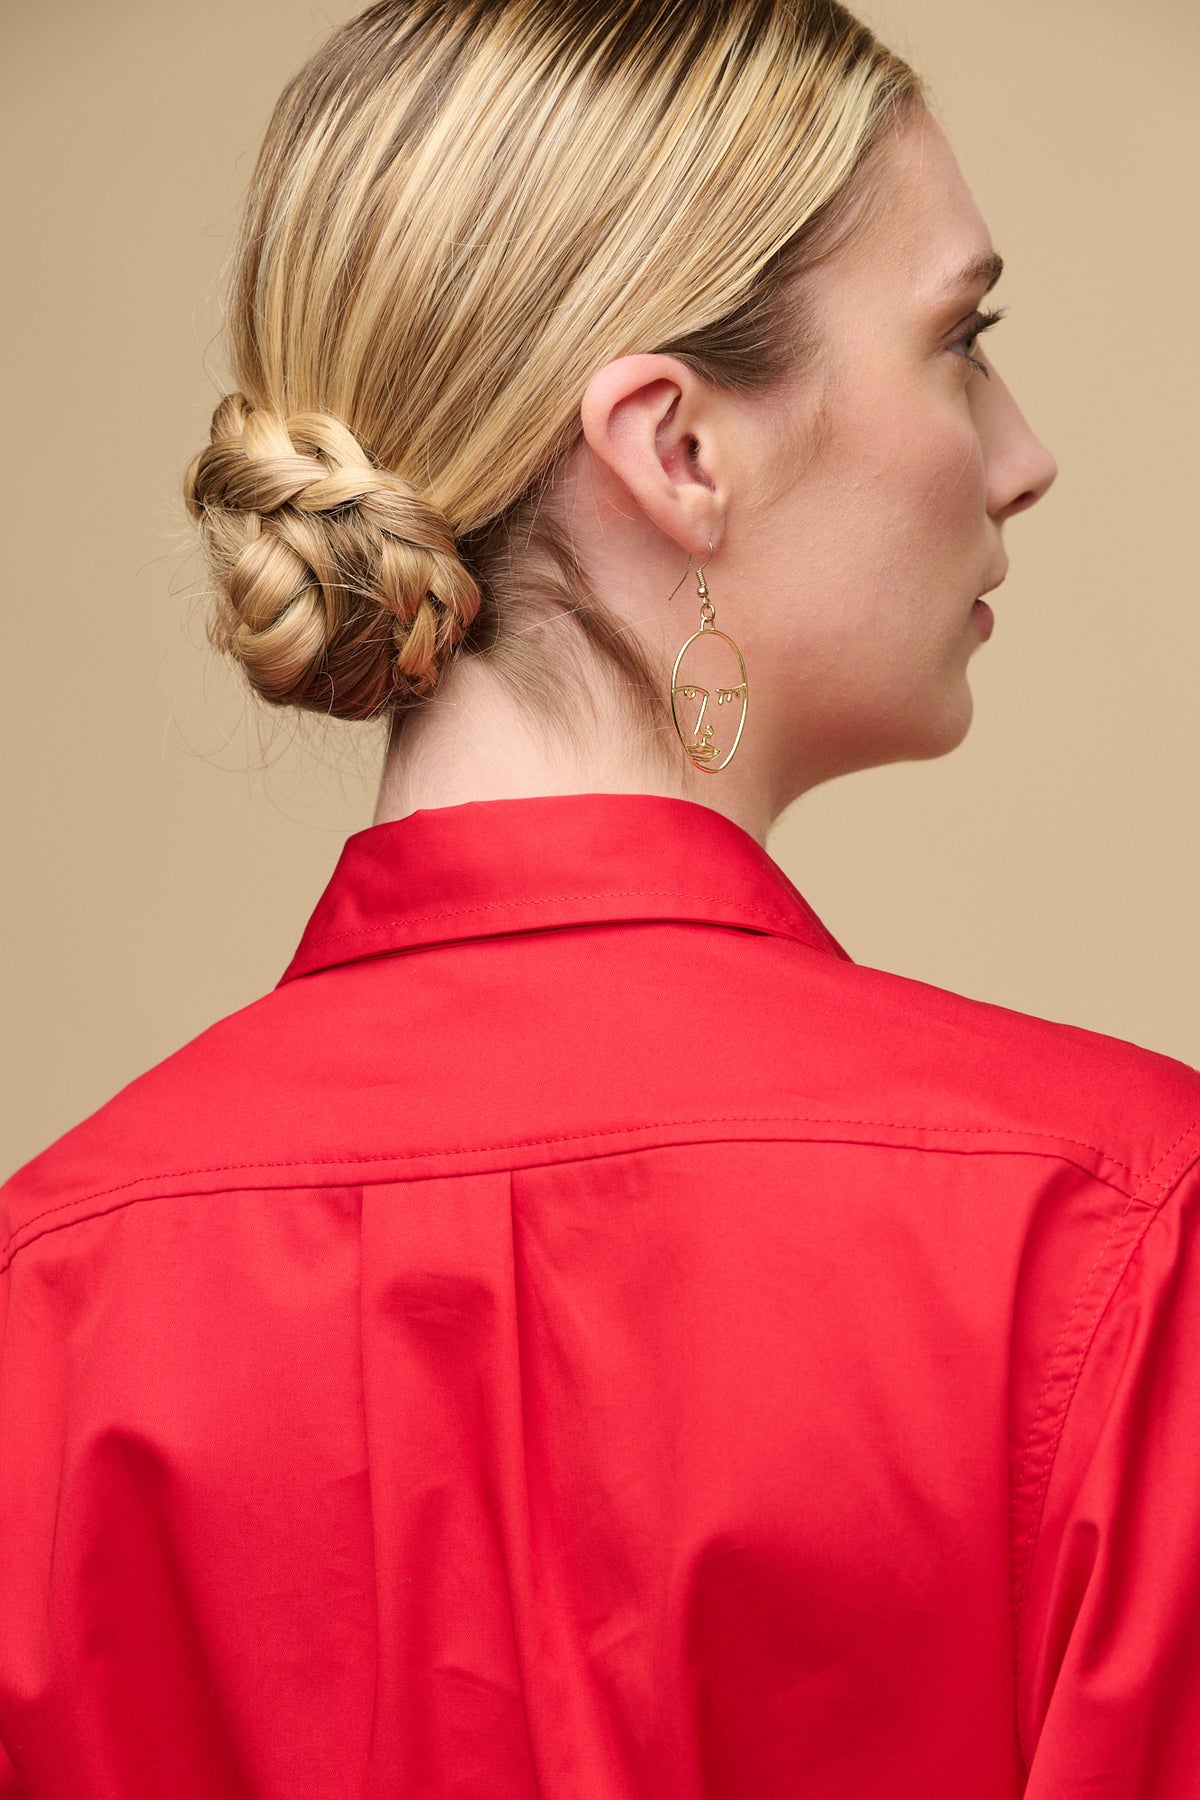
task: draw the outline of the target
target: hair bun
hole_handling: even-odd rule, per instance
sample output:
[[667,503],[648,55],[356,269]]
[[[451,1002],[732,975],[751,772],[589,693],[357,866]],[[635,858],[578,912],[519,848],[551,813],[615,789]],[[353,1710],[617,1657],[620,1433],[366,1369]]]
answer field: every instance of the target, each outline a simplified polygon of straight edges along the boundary
[[480,588],[460,557],[446,516],[394,472],[376,467],[343,422],[324,411],[280,415],[233,392],[220,402],[213,415],[210,445],[193,460],[183,481],[187,508],[200,525],[218,594],[213,641],[240,661],[257,691],[273,704],[292,704],[351,719],[366,718],[427,694],[480,608]]

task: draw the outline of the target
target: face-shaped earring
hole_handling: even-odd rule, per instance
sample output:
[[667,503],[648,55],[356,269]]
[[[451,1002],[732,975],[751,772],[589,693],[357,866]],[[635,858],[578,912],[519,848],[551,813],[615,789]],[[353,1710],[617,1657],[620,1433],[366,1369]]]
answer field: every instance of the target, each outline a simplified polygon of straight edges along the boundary
[[[745,663],[739,648],[727,634],[715,628],[715,613],[705,578],[706,562],[696,571],[700,604],[700,627],[681,647],[673,667],[671,687],[672,717],[679,739],[693,767],[712,774],[727,767],[740,741],[747,713],[748,693]],[[686,579],[692,560],[689,552],[687,568],[670,597]],[[719,709],[728,706],[731,710],[723,718]]]

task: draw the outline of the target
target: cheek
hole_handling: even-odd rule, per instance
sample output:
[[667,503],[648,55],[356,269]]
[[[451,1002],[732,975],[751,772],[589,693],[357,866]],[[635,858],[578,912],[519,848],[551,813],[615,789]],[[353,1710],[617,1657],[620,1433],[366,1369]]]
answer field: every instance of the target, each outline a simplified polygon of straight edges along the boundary
[[919,378],[890,366],[880,369],[872,380],[843,385],[835,394],[831,409],[836,425],[823,458],[821,491],[808,515],[820,533],[822,525],[848,576],[864,600],[910,578],[923,589],[941,567],[946,581],[960,583],[964,555],[975,572],[986,524],[987,481],[979,434],[956,372],[922,366]]
[[930,626],[960,599],[978,578],[985,562],[986,474],[979,439],[970,420],[941,411],[881,444],[877,439],[867,481],[863,485],[858,561],[862,600],[874,610],[881,653],[898,652],[912,640],[930,656],[937,653],[925,636]]
[[980,440],[965,406],[948,401],[932,403],[924,396],[924,408],[915,403],[889,433],[876,436],[859,471],[856,546],[839,622],[839,661],[843,671],[853,666],[857,690],[885,712],[922,712],[952,672],[958,674],[973,592],[985,563],[986,475]]
[[961,523],[976,536],[986,518],[986,476],[979,437],[968,417],[961,422],[951,420],[919,444],[911,467],[913,495],[919,515],[940,526]]
[[958,611],[969,610],[972,585],[986,565],[986,475],[980,437],[960,391],[927,378],[915,383],[888,369],[875,380],[835,394],[829,408],[835,425],[815,462],[804,470],[761,530],[759,545],[770,544],[764,563],[766,598],[747,631],[754,652],[794,655],[820,679],[844,689],[918,687],[944,661]]
[[986,507],[986,478],[981,443],[971,416],[960,395],[916,394],[888,420],[863,429],[870,480],[881,502],[882,521],[898,528],[902,537],[921,542],[931,533],[962,526],[977,533],[984,523]]

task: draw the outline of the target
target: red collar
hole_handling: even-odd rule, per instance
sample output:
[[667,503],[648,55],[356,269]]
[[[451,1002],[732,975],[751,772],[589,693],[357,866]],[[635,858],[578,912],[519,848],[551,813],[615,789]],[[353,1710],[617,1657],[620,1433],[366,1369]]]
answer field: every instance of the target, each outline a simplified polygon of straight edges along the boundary
[[746,831],[701,803],[650,794],[589,794],[480,802],[415,812],[401,820],[368,828],[350,837],[280,984],[331,966],[421,947],[499,935],[614,922],[683,921],[788,937],[817,950],[850,960],[776,863]]

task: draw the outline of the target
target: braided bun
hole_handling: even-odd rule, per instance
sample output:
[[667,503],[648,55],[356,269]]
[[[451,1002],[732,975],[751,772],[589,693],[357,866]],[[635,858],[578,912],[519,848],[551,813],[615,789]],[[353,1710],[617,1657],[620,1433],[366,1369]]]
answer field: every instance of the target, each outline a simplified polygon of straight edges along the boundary
[[427,694],[480,608],[480,588],[458,554],[446,517],[395,473],[374,466],[350,430],[333,415],[312,411],[282,417],[234,392],[222,399],[213,416],[210,445],[193,460],[184,477],[184,493],[189,512],[199,523],[219,597],[212,632],[215,644],[241,662],[254,688],[271,704],[291,704],[350,719],[363,719]]

